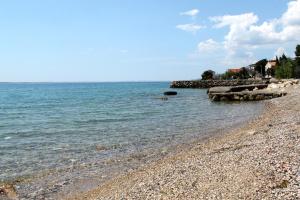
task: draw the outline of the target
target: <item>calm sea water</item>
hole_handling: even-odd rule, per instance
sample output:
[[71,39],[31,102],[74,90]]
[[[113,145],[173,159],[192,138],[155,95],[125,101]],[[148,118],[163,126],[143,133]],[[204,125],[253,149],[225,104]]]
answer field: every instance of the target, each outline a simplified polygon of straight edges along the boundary
[[[229,127],[248,120],[260,112],[263,104],[257,103],[214,103],[209,101],[205,90],[178,90],[178,96],[170,97],[166,102],[158,98],[169,88],[169,83],[89,83],[21,84],[11,84],[1,83],[0,88],[0,180],[4,181],[39,173],[48,170],[62,170],[71,166],[83,164],[93,166],[95,171],[101,168],[97,163],[111,158],[122,157],[142,152],[159,150],[200,137],[206,133]],[[132,158],[141,159],[137,156]]]

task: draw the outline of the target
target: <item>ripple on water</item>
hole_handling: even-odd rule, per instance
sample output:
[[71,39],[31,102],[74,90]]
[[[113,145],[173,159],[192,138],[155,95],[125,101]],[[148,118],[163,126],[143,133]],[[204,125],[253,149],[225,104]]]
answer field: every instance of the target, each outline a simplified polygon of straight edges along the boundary
[[[213,103],[209,101],[205,90],[177,90],[179,96],[168,98],[167,102],[156,98],[169,88],[169,83],[89,83],[85,84],[2,84],[0,94],[7,97],[4,99],[0,98],[0,110],[1,127],[0,132],[0,178],[4,180],[38,174],[48,174],[43,172],[51,171],[60,174],[56,176],[52,172],[53,179],[58,180],[75,176],[80,179],[80,174],[84,174],[88,177],[95,173],[100,175],[114,173],[118,170],[132,167],[148,159],[156,159],[157,155],[164,154],[170,146],[184,143],[200,136],[207,132],[226,128],[241,122],[247,121],[260,112],[261,104],[257,103],[230,104],[222,103]],[[79,173],[75,170],[85,170]],[[39,188],[43,185],[41,180]],[[88,167],[79,167],[83,165]]]

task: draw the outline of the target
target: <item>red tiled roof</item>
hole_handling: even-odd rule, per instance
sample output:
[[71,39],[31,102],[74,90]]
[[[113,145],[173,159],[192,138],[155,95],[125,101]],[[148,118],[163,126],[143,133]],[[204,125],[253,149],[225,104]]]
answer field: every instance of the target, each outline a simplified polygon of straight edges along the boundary
[[242,70],[239,68],[231,68],[233,69],[228,69],[228,72],[237,73],[238,73]]

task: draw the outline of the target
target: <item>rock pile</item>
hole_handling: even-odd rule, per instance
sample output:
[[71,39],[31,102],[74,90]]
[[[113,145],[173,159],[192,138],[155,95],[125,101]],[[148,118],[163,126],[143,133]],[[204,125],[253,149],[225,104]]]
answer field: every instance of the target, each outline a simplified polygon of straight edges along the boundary
[[214,101],[253,101],[264,100],[281,97],[286,95],[285,88],[287,88],[294,85],[299,84],[299,80],[280,80],[282,81],[277,81],[277,83],[272,83],[268,85],[267,84],[253,85],[244,86],[228,87],[214,87],[209,89],[208,92],[209,98]]
[[12,184],[3,184],[1,185],[0,186],[0,199],[5,200],[13,200],[17,199],[17,194],[15,188]]
[[221,93],[217,93],[209,94],[209,98],[214,101],[255,101],[264,100],[281,97],[286,95],[288,93],[284,92],[262,92],[258,90],[254,91],[237,92]]
[[250,85],[257,84],[266,84],[270,82],[267,80],[254,80],[242,79],[238,79],[236,80],[205,80],[187,81],[174,81],[172,82],[170,87],[173,88],[209,88],[213,87],[230,86]]
[[277,85],[276,83],[273,83],[269,84],[267,89],[275,89],[284,88],[294,85],[299,84],[299,80],[281,80],[283,81],[278,81]]

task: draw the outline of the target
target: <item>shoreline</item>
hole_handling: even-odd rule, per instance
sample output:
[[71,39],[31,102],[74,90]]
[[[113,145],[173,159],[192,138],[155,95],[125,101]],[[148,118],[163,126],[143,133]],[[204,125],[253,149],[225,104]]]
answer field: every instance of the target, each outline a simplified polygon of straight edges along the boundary
[[[119,171],[114,172],[110,175],[105,175],[105,178],[102,177],[95,174],[93,178],[89,180],[87,179],[78,179],[80,183],[69,185],[67,186],[68,182],[60,181],[57,183],[51,183],[55,186],[49,189],[55,189],[52,191],[47,188],[48,192],[39,194],[35,191],[33,191],[36,196],[31,196],[32,193],[24,193],[25,190],[30,188],[24,185],[28,183],[44,182],[48,178],[46,177],[51,176],[59,174],[64,175],[67,171],[63,169],[60,171],[56,171],[52,170],[39,172],[33,175],[24,176],[13,179],[8,181],[0,182],[0,198],[3,187],[8,192],[8,196],[12,196],[6,200],[13,199],[24,199],[22,198],[29,199],[41,198],[48,199],[62,199],[69,198],[73,196],[78,196],[80,193],[89,191],[97,186],[101,185],[125,175],[131,172],[137,171],[141,168],[149,166],[154,163],[156,163],[167,158],[172,157],[177,155],[183,151],[188,151],[191,147],[200,142],[205,143],[208,139],[216,137],[220,137],[226,133],[241,127],[248,122],[245,121],[241,122],[237,122],[224,129],[219,128],[205,132],[205,134],[202,134],[193,139],[191,138],[179,144],[173,144],[163,148],[158,151],[147,151],[147,150],[127,155],[119,158],[115,161],[121,165],[121,163],[125,163],[129,160],[133,159],[137,159],[141,162],[135,167],[123,168],[125,169]],[[107,160],[103,161],[103,163],[107,163],[114,162],[112,158]],[[258,111],[260,112],[254,117],[249,120],[252,120],[261,114],[262,111]],[[21,193],[19,193],[20,186],[22,189]],[[80,187],[83,185],[89,185],[87,186]],[[117,167],[112,165],[111,167]],[[57,186],[57,189],[53,188]],[[146,156],[149,152],[150,154]],[[41,196],[46,194],[46,196]]]
[[119,199],[124,198],[133,199],[180,199],[184,198],[193,199],[225,199],[238,199],[242,198],[253,199],[259,198],[274,199],[296,199],[299,195],[299,177],[296,176],[299,171],[299,162],[296,157],[299,155],[300,115],[295,111],[300,111],[300,104],[296,100],[300,98],[299,85],[288,88],[288,96],[267,101],[263,112],[258,118],[253,120],[245,125],[222,135],[218,134],[202,141],[195,142],[174,155],[168,156],[155,162],[128,173],[108,181],[97,188],[86,193],[68,197],[64,199]]
[[[205,90],[181,90],[182,95],[178,98],[171,98],[168,103],[155,99],[150,99],[151,102],[157,102],[156,109],[163,110],[159,107],[167,108],[169,105],[171,109],[175,104],[181,104],[184,106],[178,110],[181,115],[174,121],[171,114],[168,118],[171,120],[166,120],[162,123],[149,123],[159,127],[168,127],[167,125],[174,125],[173,131],[159,131],[152,131],[149,133],[159,137],[152,137],[144,144],[151,144],[147,146],[143,144],[144,140],[137,139],[134,148],[130,147],[130,143],[124,145],[115,143],[108,143],[104,145],[99,142],[95,142],[94,145],[86,145],[82,152],[79,146],[78,152],[78,156],[73,155],[72,157],[63,153],[74,152],[69,146],[55,145],[54,151],[49,152],[56,152],[59,157],[66,157],[58,160],[66,161],[62,165],[58,162],[58,167],[38,168],[34,172],[29,171],[37,166],[33,165],[20,164],[16,168],[3,166],[10,170],[5,177],[3,172],[0,183],[0,199],[6,198],[6,193],[12,193],[20,199],[61,199],[65,197],[89,191],[118,176],[136,170],[142,166],[145,166],[162,158],[175,154],[185,146],[189,147],[192,142],[201,140],[216,134],[222,134],[228,130],[240,125],[261,113],[263,104],[249,103],[249,105],[242,105],[239,103],[213,103],[209,101]],[[213,112],[207,116],[202,117],[202,113],[208,112]],[[103,155],[105,154],[109,156],[97,159],[97,155]],[[219,116],[220,109],[224,109],[224,114]],[[10,171],[20,172],[9,176]],[[86,154],[89,158],[85,159],[82,153]],[[48,164],[47,160],[43,160],[42,163]],[[158,88],[164,88],[166,84]],[[204,109],[200,105],[206,105]],[[49,157],[50,160],[57,157]],[[14,138],[7,142],[12,142]],[[181,123],[183,127],[178,126]],[[28,159],[28,163],[32,160]],[[187,112],[189,109],[191,113]]]

